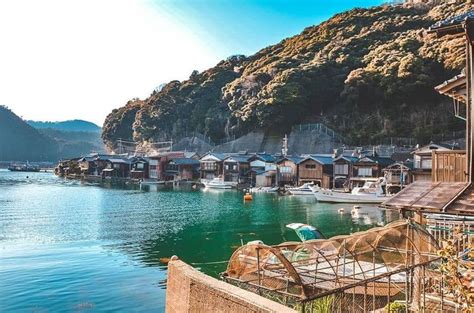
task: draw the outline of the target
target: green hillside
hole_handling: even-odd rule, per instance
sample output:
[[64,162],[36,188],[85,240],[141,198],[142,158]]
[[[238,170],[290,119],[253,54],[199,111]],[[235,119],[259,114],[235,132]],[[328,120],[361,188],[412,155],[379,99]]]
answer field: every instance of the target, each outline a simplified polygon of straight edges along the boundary
[[436,21],[472,9],[472,5],[446,3],[432,8],[413,8],[401,6],[381,6],[368,9],[356,9],[339,14],[319,25],[306,28],[302,33],[266,48],[251,56],[234,56],[201,73],[193,72],[187,81],[171,81],[160,92],[154,92],[145,100],[134,99],[121,108],[111,112],[103,125],[103,138],[109,146],[119,138],[143,141],[181,138],[192,132],[199,132],[217,141],[233,136],[240,136],[256,129],[283,133],[296,124],[322,122],[345,136],[353,144],[374,143],[385,137],[415,137],[420,142],[430,141],[431,136],[463,129],[462,123],[453,117],[449,100],[437,94],[432,87],[460,72],[463,66],[464,54],[462,40],[456,38],[437,40],[424,31]]

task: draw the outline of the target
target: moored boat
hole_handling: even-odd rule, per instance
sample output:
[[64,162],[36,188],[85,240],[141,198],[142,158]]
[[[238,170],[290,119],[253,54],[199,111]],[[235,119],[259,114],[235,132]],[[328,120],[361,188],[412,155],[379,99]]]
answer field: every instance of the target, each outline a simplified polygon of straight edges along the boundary
[[312,188],[314,185],[314,183],[306,183],[301,186],[297,187],[287,187],[286,189],[291,195],[306,196],[312,196],[313,194],[313,192]]
[[35,165],[31,165],[27,162],[26,164],[11,164],[8,168],[9,171],[20,172],[39,172],[40,170],[40,168],[39,167]]
[[249,191],[252,193],[275,193],[279,191],[279,187],[253,187],[252,189],[251,187]]
[[321,188],[317,186],[312,187],[312,191],[318,202],[343,203],[374,203],[376,204],[381,203],[391,198],[393,195],[386,195],[383,191],[381,187],[381,181],[377,182],[367,182],[361,187],[357,187],[353,189],[351,193],[347,193],[337,192],[332,190],[326,189]]
[[203,185],[204,183],[205,188],[216,189],[230,189],[234,187],[235,187],[235,183],[231,182],[227,182],[223,180],[220,178],[215,178],[211,180],[202,180]]

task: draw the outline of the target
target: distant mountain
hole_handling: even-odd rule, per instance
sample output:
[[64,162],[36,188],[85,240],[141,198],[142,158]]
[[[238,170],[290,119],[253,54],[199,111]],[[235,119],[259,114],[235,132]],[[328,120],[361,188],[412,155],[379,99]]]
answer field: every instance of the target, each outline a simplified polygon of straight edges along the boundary
[[41,133],[36,129],[32,127],[6,107],[4,106],[0,106],[0,160],[9,161],[9,160],[30,161],[50,161],[56,159],[58,148],[58,143],[53,139]]
[[94,123],[82,120],[74,119],[76,120],[70,120],[57,122],[43,121],[36,121],[28,120],[27,123],[31,126],[38,129],[43,129],[48,128],[63,131],[88,132],[92,132],[101,133],[101,128]]
[[[55,161],[59,159],[75,157],[87,154],[93,151],[100,152],[104,152],[104,146],[101,139],[100,128],[96,125],[92,123],[78,120],[63,122],[30,122],[34,125],[38,126],[38,130],[16,115],[5,106],[0,106],[0,161]],[[87,129],[90,131],[66,131],[60,129]],[[46,124],[53,127],[43,128]]]

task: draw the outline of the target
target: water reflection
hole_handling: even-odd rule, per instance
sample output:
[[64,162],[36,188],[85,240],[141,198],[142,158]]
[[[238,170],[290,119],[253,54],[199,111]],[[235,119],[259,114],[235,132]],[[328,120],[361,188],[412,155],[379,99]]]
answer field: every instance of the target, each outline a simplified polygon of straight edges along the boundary
[[[41,304],[40,296],[31,292],[31,279],[41,282],[41,286],[33,286],[46,292],[59,294],[80,293],[80,288],[95,291],[94,295],[88,292],[83,298],[77,298],[78,303],[89,303],[119,301],[116,305],[125,310],[130,309],[142,298],[144,307],[155,305],[157,300],[164,304],[164,293],[157,293],[158,299],[150,299],[151,290],[163,287],[167,258],[176,254],[183,260],[214,276],[223,271],[230,256],[241,244],[258,239],[269,245],[298,239],[295,233],[284,226],[290,223],[299,222],[314,225],[327,237],[360,231],[391,221],[394,216],[373,206],[362,206],[356,217],[351,213],[352,205],[345,206],[345,214],[338,214],[341,205],[319,203],[312,197],[289,197],[263,193],[254,195],[253,201],[244,203],[241,192],[222,190],[195,190],[188,186],[173,187],[158,185],[148,186],[86,183],[58,178],[49,173],[33,173],[27,180],[24,174],[0,172],[0,243],[3,255],[9,255],[7,262],[11,264],[22,264],[18,267],[0,265],[0,280],[9,282],[0,286],[0,311],[9,311],[13,308],[19,308],[13,303],[32,302]],[[65,297],[55,299],[49,304],[58,310],[69,306]],[[123,290],[130,280],[136,290],[143,290],[143,294]],[[44,268],[32,270],[36,264],[43,264]],[[89,271],[92,275],[84,275],[82,271]],[[56,264],[57,260],[63,260],[64,264]],[[148,276],[140,280],[143,273]],[[12,289],[17,293],[11,296]]]

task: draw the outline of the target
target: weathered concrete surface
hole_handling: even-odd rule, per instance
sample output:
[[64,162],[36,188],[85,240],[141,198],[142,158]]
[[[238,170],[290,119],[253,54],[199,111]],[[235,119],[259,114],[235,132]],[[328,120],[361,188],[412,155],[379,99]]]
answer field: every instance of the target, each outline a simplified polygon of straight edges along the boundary
[[168,272],[166,302],[166,313],[195,312],[222,312],[226,313],[241,312],[270,312],[295,313],[296,311],[258,295],[239,288],[201,273],[185,263],[174,257],[168,264]]

